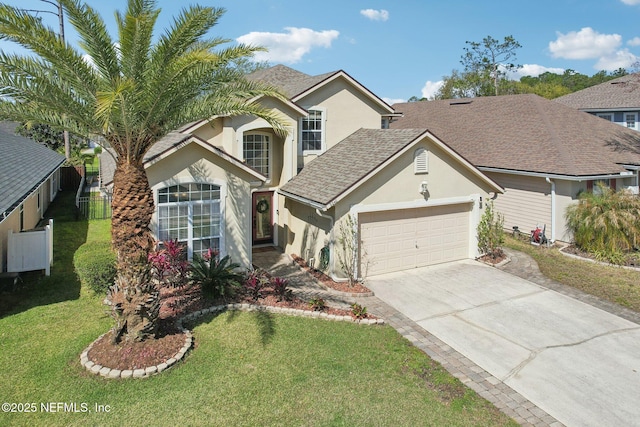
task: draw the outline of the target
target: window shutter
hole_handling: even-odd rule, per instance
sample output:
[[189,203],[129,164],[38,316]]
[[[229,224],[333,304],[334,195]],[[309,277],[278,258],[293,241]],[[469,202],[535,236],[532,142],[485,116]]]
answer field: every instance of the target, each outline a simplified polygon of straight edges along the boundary
[[423,173],[428,173],[428,154],[427,150],[423,148],[420,148],[414,152],[414,173],[418,174]]
[[617,181],[616,179],[610,179],[610,186],[611,190],[616,191],[616,187]]
[[588,180],[586,184],[587,184],[587,191],[592,192],[593,190],[593,184],[594,184],[593,180]]

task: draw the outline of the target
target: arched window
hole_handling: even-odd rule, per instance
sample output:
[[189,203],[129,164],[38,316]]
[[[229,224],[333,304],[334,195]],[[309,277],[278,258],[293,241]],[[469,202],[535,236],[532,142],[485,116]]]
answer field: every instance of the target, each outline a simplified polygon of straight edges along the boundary
[[220,186],[210,184],[190,183],[162,187],[158,192],[158,240],[163,241],[176,239],[187,245],[188,259],[192,259],[194,253],[203,255],[210,248],[220,250],[223,225],[221,205]]
[[417,174],[428,173],[428,151],[424,148],[418,148],[414,153],[414,172]]

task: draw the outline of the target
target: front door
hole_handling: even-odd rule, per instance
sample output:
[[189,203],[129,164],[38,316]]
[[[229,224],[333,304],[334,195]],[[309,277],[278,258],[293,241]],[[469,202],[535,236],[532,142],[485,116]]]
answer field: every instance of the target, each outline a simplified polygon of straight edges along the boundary
[[273,211],[272,206],[273,196],[274,192],[257,192],[253,194],[253,207],[252,211],[253,229],[253,245],[273,243]]

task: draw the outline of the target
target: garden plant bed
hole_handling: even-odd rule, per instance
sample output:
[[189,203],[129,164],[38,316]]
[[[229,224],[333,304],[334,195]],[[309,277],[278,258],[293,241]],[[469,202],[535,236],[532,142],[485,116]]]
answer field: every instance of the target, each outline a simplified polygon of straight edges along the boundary
[[273,289],[267,285],[262,292],[262,296],[256,299],[242,292],[238,292],[234,298],[222,301],[209,298],[202,291],[199,286],[194,285],[181,288],[164,288],[161,292],[161,307],[158,338],[146,340],[142,342],[123,342],[116,344],[112,343],[112,331],[108,332],[95,341],[87,352],[87,357],[93,364],[119,371],[125,371],[144,370],[149,367],[160,366],[181,352],[185,345],[191,338],[189,333],[181,329],[177,324],[176,320],[190,314],[212,307],[234,304],[243,306],[274,307],[282,309],[293,309],[311,313],[317,311],[334,319],[350,317],[354,322],[363,319],[377,320],[377,318],[367,313],[359,317],[355,316],[351,310],[337,308],[328,306],[315,310],[311,304],[295,296],[280,300],[273,293]]
[[[611,264],[601,259],[594,254],[583,250],[579,248],[574,245],[569,245],[560,249],[560,251],[566,254],[570,254],[580,258],[597,262],[600,262],[604,264]],[[625,267],[636,268],[640,268],[640,253],[634,250],[634,252],[625,254],[623,263],[614,265]]]
[[360,283],[356,283],[350,286],[348,282],[336,282],[323,272],[309,266],[304,259],[292,253],[293,260],[303,269],[314,277],[323,285],[330,289],[344,293],[365,294],[369,294],[373,295],[372,291]]

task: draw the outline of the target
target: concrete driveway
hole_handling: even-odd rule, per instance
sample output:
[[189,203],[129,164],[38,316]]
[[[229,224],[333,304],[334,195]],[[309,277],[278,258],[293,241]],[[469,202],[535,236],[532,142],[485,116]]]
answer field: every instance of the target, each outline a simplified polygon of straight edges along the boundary
[[489,266],[469,260],[367,278],[367,285],[381,299],[414,321],[567,426],[640,426],[640,325]]

